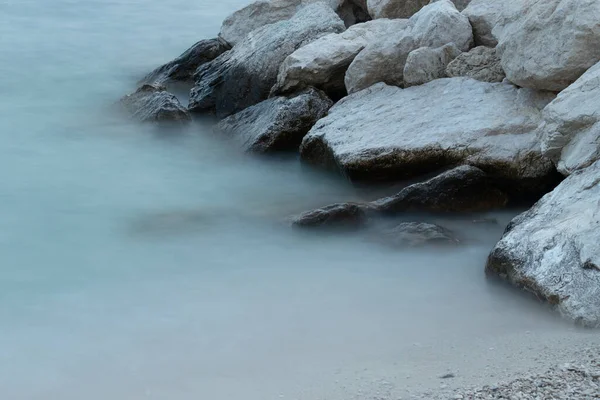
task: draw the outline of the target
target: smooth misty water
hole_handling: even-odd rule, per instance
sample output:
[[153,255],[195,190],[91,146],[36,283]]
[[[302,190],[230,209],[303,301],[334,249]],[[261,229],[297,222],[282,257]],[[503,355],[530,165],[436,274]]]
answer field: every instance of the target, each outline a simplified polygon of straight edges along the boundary
[[466,238],[466,245],[453,250],[392,251],[358,237],[304,235],[290,230],[284,220],[290,214],[334,201],[375,197],[373,192],[352,188],[340,178],[302,168],[296,159],[260,159],[243,155],[234,144],[212,135],[207,122],[199,122],[182,133],[129,123],[114,113],[113,102],[134,86],[136,80],[155,66],[179,54],[198,39],[214,36],[223,18],[245,0],[0,0],[0,199],[0,392],[3,400],[56,400],[215,399],[344,398],[385,396],[409,388],[437,385],[437,376],[453,367],[448,362],[459,354],[464,370],[471,364],[464,349],[489,347],[489,342],[510,345],[510,336],[564,328],[538,304],[516,296],[509,289],[486,284],[482,270],[487,254],[510,215],[499,215],[500,225],[446,221]]

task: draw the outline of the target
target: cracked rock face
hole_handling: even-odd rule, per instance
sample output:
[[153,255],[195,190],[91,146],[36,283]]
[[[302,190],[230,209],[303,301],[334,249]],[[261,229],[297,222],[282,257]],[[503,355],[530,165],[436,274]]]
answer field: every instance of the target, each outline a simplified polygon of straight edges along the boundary
[[586,326],[600,327],[600,202],[600,161],[591,166],[574,173],[564,181],[553,191],[542,198],[533,208],[517,217],[512,221],[503,237],[490,254],[486,268],[486,272],[491,275],[499,275],[515,285],[533,293],[553,305],[566,317]]
[[376,181],[381,180],[399,180],[438,170],[445,167],[463,164],[473,165],[511,186],[544,193],[549,189],[546,185],[555,172],[552,162],[542,155],[534,132],[541,119],[541,109],[554,98],[554,94],[518,88],[510,84],[482,82],[467,78],[445,78],[405,89],[379,84],[344,98],[331,109],[326,117],[318,121],[304,139],[300,149],[301,156],[305,161],[318,165],[338,169],[352,180]]
[[484,46],[480,46],[471,50],[456,57],[453,61],[449,63],[446,69],[446,73],[448,77],[456,77],[463,76],[468,77],[485,82],[501,82],[505,79],[505,74],[502,68],[500,60],[496,53],[496,49]]

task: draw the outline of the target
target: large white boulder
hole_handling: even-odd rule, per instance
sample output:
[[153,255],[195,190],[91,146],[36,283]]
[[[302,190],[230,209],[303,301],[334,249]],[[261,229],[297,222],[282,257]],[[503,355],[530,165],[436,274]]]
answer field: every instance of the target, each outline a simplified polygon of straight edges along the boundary
[[556,99],[545,108],[543,114],[543,121],[539,127],[542,149],[545,155],[555,161],[561,173],[568,175],[577,170],[588,166],[600,158],[600,63],[597,63],[574,83],[558,95]]
[[547,90],[558,91],[563,90],[576,80],[589,68],[600,61],[600,0],[548,0],[540,1],[526,0],[518,13],[513,11],[504,23],[500,33],[494,32],[499,39],[498,52],[508,79],[519,86]]
[[430,47],[435,48],[443,46],[449,43],[454,43],[459,50],[466,51],[471,47],[473,42],[472,29],[468,19],[458,11],[450,0],[440,0],[424,7],[409,19],[409,28],[390,36],[385,40],[368,45],[355,58],[346,72],[345,82],[348,93],[352,93],[370,86],[378,82],[383,82],[402,87],[404,67],[409,53],[414,50],[421,47]]
[[342,33],[327,35],[307,45],[300,48],[286,58],[280,68],[276,85],[273,89],[273,93],[284,93],[312,86],[323,90],[335,97],[341,97],[345,93],[344,78],[346,70],[352,61],[361,50],[370,43],[381,41],[390,34],[396,34],[409,26],[408,20],[401,20],[379,19],[352,26]]
[[461,51],[452,43],[438,48],[422,47],[409,53],[405,64],[403,73],[404,79],[404,86],[408,87],[423,84],[438,79],[446,77],[446,68],[451,61],[461,54]]
[[491,275],[498,275],[521,287],[554,305],[562,314],[584,325],[592,327],[600,327],[600,206],[600,161],[591,166],[574,173],[564,181],[553,191],[545,196],[530,210],[519,216],[512,221],[503,237],[490,254],[486,268],[486,272]]
[[301,47],[330,33],[338,33],[345,30],[344,24],[334,11],[324,3],[315,3],[303,7],[291,19],[264,26],[252,32],[232,49],[199,68],[195,76],[196,83],[190,94],[189,110],[197,112],[214,110],[219,117],[225,117],[266,99],[276,81],[279,68],[285,58]]
[[550,93],[517,88],[511,84],[482,82],[467,78],[443,78],[418,86],[402,89],[380,83],[343,99],[330,109],[328,115],[317,123],[305,137],[301,146],[301,155],[303,159],[314,164],[337,168],[352,180],[396,180],[415,176],[457,164],[468,164],[476,166],[515,189],[540,193],[547,189],[555,171],[552,162],[542,156],[534,132],[541,119],[541,109],[555,96]]

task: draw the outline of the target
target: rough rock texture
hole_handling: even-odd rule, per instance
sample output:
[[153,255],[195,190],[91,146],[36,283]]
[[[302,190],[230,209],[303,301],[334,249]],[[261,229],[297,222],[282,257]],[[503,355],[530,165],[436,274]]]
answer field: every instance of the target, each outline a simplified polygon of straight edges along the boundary
[[451,61],[462,53],[452,42],[450,44],[437,48],[424,47],[414,50],[408,54],[403,72],[404,86],[407,87],[424,84],[433,80],[446,77],[446,68]]
[[600,327],[600,203],[600,161],[585,169],[575,172],[564,181],[553,191],[541,199],[533,208],[517,217],[512,221],[503,237],[490,254],[486,268],[488,274],[501,276],[516,285],[532,292],[556,307],[565,316],[587,326]]
[[135,92],[122,98],[120,102],[124,109],[136,119],[142,122],[156,122],[167,121],[186,122],[192,120],[185,107],[183,107],[175,96],[167,92],[164,86],[147,84],[142,86]]
[[301,8],[291,19],[268,25],[253,31],[230,51],[223,54],[214,60],[201,66],[196,73],[196,86],[191,90],[189,109],[196,112],[215,110],[218,117],[224,117],[265,100],[276,81],[279,68],[285,58],[299,48],[327,34],[345,31],[345,25],[326,3],[315,3]]
[[396,195],[381,199],[371,203],[372,209],[385,213],[397,213],[410,211],[433,212],[472,212],[490,210],[504,207],[508,202],[508,196],[494,185],[490,177],[478,168],[470,166],[461,166],[445,172],[426,181],[408,186]]
[[194,73],[199,66],[213,60],[217,57],[231,48],[228,44],[219,39],[211,39],[209,40],[203,40],[197,43],[174,60],[156,69],[141,80],[139,84],[167,84],[173,82],[192,82]]
[[548,190],[548,180],[555,175],[552,161],[542,157],[534,132],[541,120],[540,110],[555,97],[550,93],[517,88],[513,85],[501,83],[486,83],[466,78],[443,78],[423,85],[402,89],[380,83],[343,99],[331,108],[327,116],[319,121],[304,139],[300,151],[303,159],[314,164],[338,168],[352,180],[395,180],[419,175],[446,167],[465,163],[479,167],[496,179],[503,179],[514,189],[521,186],[526,191]]
[[259,0],[233,13],[224,20],[219,35],[221,39],[233,46],[242,42],[250,32],[267,25],[287,20],[294,16],[298,10],[306,5],[321,1],[328,5],[331,9],[337,11],[340,16],[348,26],[358,22],[362,22],[366,21],[368,17],[365,0],[270,0],[272,1]]
[[398,20],[380,19],[352,26],[342,33],[338,34],[329,34],[297,50],[286,58],[280,68],[276,85],[273,89],[273,93],[284,93],[312,86],[323,90],[335,98],[342,97],[345,93],[344,78],[346,70],[352,61],[363,48],[370,43],[382,40],[389,35],[407,28],[409,24],[407,20]]
[[424,6],[428,4],[430,0],[367,0],[368,11],[372,18],[376,19],[379,18],[409,18],[417,12]]
[[331,205],[318,209],[305,212],[294,218],[292,222],[293,226],[307,228],[323,227],[332,228],[355,228],[363,226],[367,220],[367,214],[364,206],[359,204],[349,203],[340,203]]
[[413,222],[404,222],[393,228],[384,230],[376,234],[375,239],[379,242],[388,246],[395,247],[414,247],[427,245],[454,244],[460,243],[453,232],[437,224]]
[[462,51],[466,51],[471,47],[473,39],[471,26],[467,18],[457,11],[452,2],[448,0],[440,0],[424,7],[409,19],[410,27],[395,34],[383,41],[370,44],[356,56],[346,72],[345,82],[348,93],[352,93],[368,87],[378,82],[382,82],[402,87],[404,68],[408,54],[412,51],[421,47],[430,47],[435,48],[443,46],[449,43],[453,43]]
[[564,89],[576,80],[589,68],[600,60],[600,0],[548,0],[542,1],[526,0],[522,12],[510,14],[499,37],[498,52],[502,61],[502,65],[508,79],[519,86],[546,90],[559,91]]
[[333,103],[324,93],[314,89],[311,89],[291,98],[283,97],[273,97],[222,120],[217,127],[219,131],[236,136],[241,140],[246,150],[256,152],[266,152],[284,150],[297,150],[304,136],[317,121],[325,115]]
[[472,0],[468,6],[463,10],[463,15],[467,16],[473,28],[474,39],[476,46],[483,46],[494,47],[498,44],[498,40],[493,33],[494,28],[505,18],[505,14],[509,13],[511,9],[517,7],[516,1],[479,0]]
[[456,57],[447,67],[445,71],[448,77],[458,77],[463,76],[468,77],[485,82],[501,82],[505,79],[505,74],[502,68],[499,58],[496,53],[496,49],[483,46],[479,46],[471,50]]
[[539,129],[543,153],[556,163],[560,172],[567,175],[574,171],[588,166],[600,158],[600,62],[588,71],[573,84],[559,94],[543,111],[543,121]]

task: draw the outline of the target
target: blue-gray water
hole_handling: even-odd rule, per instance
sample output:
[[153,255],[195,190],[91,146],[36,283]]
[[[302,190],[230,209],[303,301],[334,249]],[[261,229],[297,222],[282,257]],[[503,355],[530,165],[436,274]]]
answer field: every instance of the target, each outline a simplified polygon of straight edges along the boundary
[[287,215],[329,202],[373,196],[350,187],[340,178],[303,169],[296,160],[264,160],[243,155],[235,144],[212,135],[207,124],[198,123],[183,132],[167,132],[129,122],[114,112],[113,102],[134,87],[135,81],[160,63],[173,58],[197,40],[214,36],[224,16],[243,5],[243,0],[0,0],[0,393],[3,400],[269,399],[290,398],[307,399],[385,395],[408,385],[417,389],[447,370],[446,360],[475,342],[502,341],[502,337],[543,330],[560,325],[541,306],[486,283],[482,273],[486,255],[510,215],[501,215],[499,226],[451,222],[470,238],[465,246],[451,251],[391,251],[357,238],[302,235],[290,230],[283,220]]

